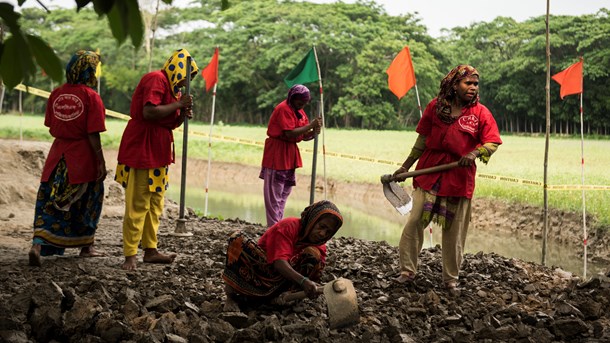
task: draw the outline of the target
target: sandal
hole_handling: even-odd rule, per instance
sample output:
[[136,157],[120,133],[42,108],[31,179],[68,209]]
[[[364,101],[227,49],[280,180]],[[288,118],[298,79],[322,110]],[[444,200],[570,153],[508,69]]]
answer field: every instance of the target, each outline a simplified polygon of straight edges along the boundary
[[410,272],[401,272],[401,273],[398,277],[394,278],[394,281],[401,284],[410,283],[412,283],[413,282],[415,278],[415,274]]

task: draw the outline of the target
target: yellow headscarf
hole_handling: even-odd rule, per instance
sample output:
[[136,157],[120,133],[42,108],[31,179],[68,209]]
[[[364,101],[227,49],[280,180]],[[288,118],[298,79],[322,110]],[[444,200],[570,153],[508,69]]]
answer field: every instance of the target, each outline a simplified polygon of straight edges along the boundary
[[[181,81],[186,78],[186,67],[187,57],[191,57],[190,56],[189,52],[185,49],[181,49],[174,51],[173,55],[167,60],[163,67],[163,69],[166,73],[172,86],[172,93],[175,98],[178,98],[179,89],[178,84]],[[199,69],[195,61],[191,58],[191,81],[197,74]]]

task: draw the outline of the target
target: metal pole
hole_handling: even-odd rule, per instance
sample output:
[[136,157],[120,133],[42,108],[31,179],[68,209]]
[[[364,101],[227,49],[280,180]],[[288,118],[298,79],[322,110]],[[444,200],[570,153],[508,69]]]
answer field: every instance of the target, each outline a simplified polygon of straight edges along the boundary
[[[193,234],[186,231],[186,220],[184,215],[185,209],[185,198],[186,180],[187,162],[188,140],[188,116],[184,112],[183,131],[183,140],[182,159],[181,182],[180,197],[179,218],[177,221],[174,235],[183,236],[190,236]],[[191,63],[191,57],[187,55],[186,64],[186,77],[185,94],[182,96],[190,96]],[[182,111],[187,111],[187,109],[183,109]]]

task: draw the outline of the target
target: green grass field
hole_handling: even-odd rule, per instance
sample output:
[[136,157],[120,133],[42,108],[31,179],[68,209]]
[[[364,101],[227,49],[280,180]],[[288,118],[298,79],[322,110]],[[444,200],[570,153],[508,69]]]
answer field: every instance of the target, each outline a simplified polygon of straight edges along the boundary
[[[402,131],[381,131],[328,129],[320,136],[317,165],[317,175],[322,177],[325,169],[327,178],[347,182],[359,182],[378,183],[380,175],[393,172],[406,157],[416,137],[413,128]],[[518,181],[501,181],[478,177],[475,197],[493,197],[508,201],[543,206],[543,187],[523,184],[519,180],[543,181],[545,137],[503,136],[504,143],[486,166],[479,162],[478,174],[514,178]],[[582,191],[577,187],[581,185],[581,143],[578,137],[551,137],[548,159],[548,183],[551,187],[559,185],[574,185],[568,190],[548,190],[549,207],[582,212]],[[212,148],[212,161],[233,162],[258,166],[262,156],[262,144],[266,136],[266,127],[255,127],[215,125],[213,129]],[[610,140],[586,139],[584,143],[585,171],[585,185],[610,185],[610,176],[607,172],[607,167],[610,163]],[[0,115],[0,137],[18,139],[22,135],[23,139],[52,141],[41,115]],[[596,216],[602,226],[610,225],[610,190],[585,190],[587,213]],[[207,159],[209,125],[190,121],[188,145],[190,158]],[[107,122],[107,132],[102,134],[102,142],[105,148],[118,148],[125,121],[108,117]],[[298,173],[311,174],[313,141],[300,143],[304,166]],[[175,132],[177,154],[181,154],[183,132]],[[241,143],[230,139],[240,139],[247,142]],[[394,161],[394,165],[378,161]],[[326,156],[321,153],[324,144]],[[346,157],[330,156],[335,153]],[[354,160],[354,156],[364,158]],[[217,135],[226,137],[221,140]]]

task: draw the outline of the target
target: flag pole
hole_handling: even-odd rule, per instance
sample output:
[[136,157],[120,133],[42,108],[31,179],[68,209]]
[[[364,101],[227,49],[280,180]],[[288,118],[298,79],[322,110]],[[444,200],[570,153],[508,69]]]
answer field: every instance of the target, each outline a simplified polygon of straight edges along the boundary
[[[176,227],[174,232],[172,235],[185,237],[192,236],[192,233],[186,231],[186,221],[184,213],[185,211],[185,198],[187,157],[188,135],[188,116],[184,113],[183,130],[183,141],[182,158],[181,181],[179,213],[179,217],[176,222]],[[184,96],[190,97],[190,83],[192,66],[191,65],[191,57],[187,55],[186,62],[186,79],[185,92]],[[185,113],[188,109],[183,109]]]
[[215,102],[217,86],[216,82],[213,89],[212,108],[210,122],[210,126],[208,144],[208,161],[206,181],[205,188],[205,199],[204,216],[208,216],[208,201],[209,185],[211,165],[211,160],[212,132],[214,123],[215,107]]
[[[583,231],[583,246],[584,250],[583,255],[583,279],[586,279],[587,275],[587,246],[588,240],[586,220],[586,206],[585,187],[584,189],[585,181],[585,177],[584,170],[585,166],[584,153],[584,128],[583,111],[584,81],[584,77],[582,77],[581,82],[580,105],[579,109],[580,115],[581,144],[581,171],[582,193],[582,209]],[[583,71],[584,69],[584,62],[582,56],[579,60],[583,61]]]
[[[416,92],[416,96],[417,100],[418,108],[420,114],[420,118],[424,117],[423,116],[423,114],[420,99],[418,90],[417,83],[415,83],[414,86]],[[428,225],[429,233],[429,247],[432,248],[433,244],[433,232],[432,225],[430,224]]]
[[[314,44],[313,49],[318,73],[319,85],[320,101],[320,105],[319,112],[322,119],[322,141],[323,163],[323,177],[324,185],[323,189],[324,193],[324,200],[327,200],[327,189],[326,166],[326,161],[325,138],[325,120],[324,113],[323,90],[322,81],[320,68],[316,49]],[[314,141],[314,153],[317,152],[317,146]],[[314,179],[312,186],[315,186],[315,181]]]
[[548,212],[548,160],[550,128],[550,37],[549,28],[550,6],[550,0],[547,0],[545,26],[546,24],[546,68],[547,66],[545,92],[546,90],[546,120],[545,145],[544,162],[543,185],[543,196],[544,200],[543,221],[542,259],[541,264],[546,266],[547,235],[549,223]]

